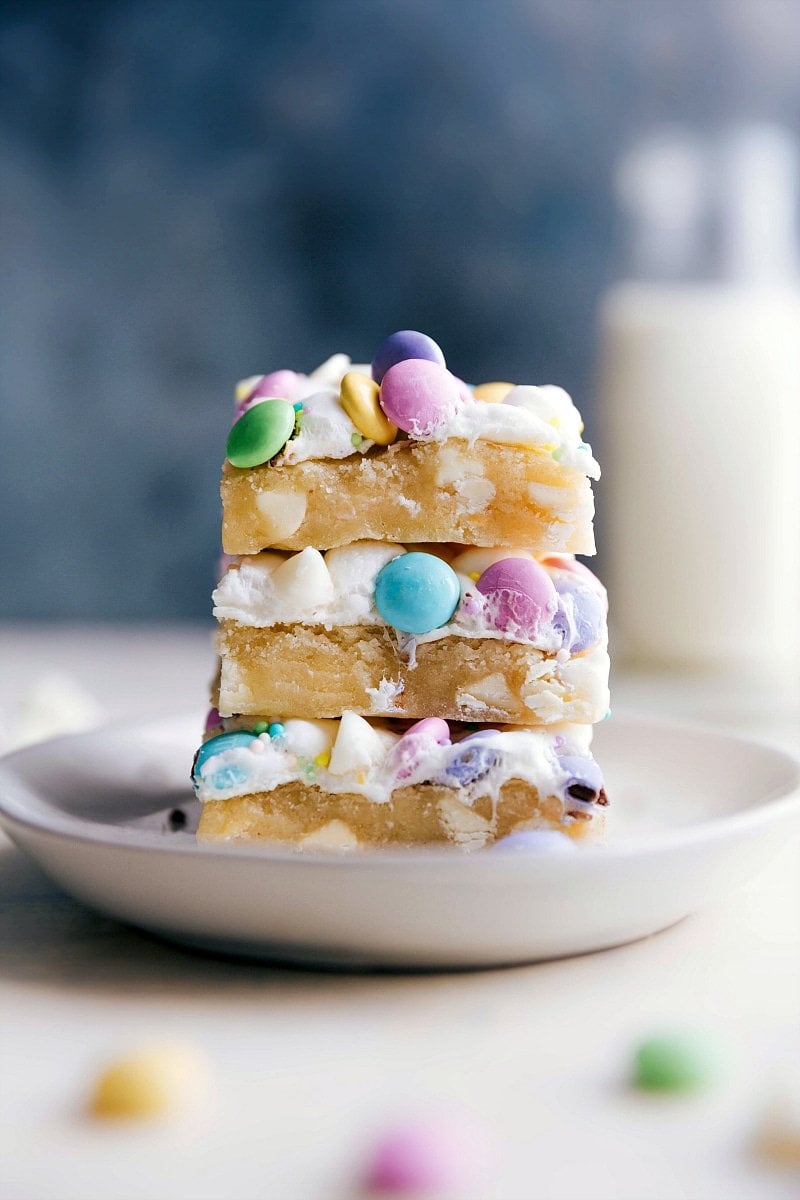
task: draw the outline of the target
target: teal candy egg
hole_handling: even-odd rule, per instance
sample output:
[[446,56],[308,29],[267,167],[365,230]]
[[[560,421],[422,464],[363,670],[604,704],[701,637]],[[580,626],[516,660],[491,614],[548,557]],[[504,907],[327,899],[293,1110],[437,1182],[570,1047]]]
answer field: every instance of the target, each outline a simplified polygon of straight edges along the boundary
[[213,772],[209,781],[212,787],[218,790],[224,790],[241,785],[248,779],[248,773],[244,768],[234,765],[227,765]]
[[375,605],[379,613],[387,623],[401,631],[414,634],[424,634],[444,625],[452,618],[460,599],[460,587],[457,575],[448,564],[434,555],[421,552],[411,552],[395,558],[381,569],[375,581]]
[[208,740],[202,744],[196,754],[192,772],[193,779],[199,782],[202,768],[208,760],[228,750],[239,748],[246,748],[258,739],[253,733],[242,731],[221,734]]
[[256,404],[239,417],[229,433],[225,456],[233,466],[240,468],[250,468],[264,464],[279,453],[289,439],[294,429],[296,413],[292,404],[283,398],[270,398]]

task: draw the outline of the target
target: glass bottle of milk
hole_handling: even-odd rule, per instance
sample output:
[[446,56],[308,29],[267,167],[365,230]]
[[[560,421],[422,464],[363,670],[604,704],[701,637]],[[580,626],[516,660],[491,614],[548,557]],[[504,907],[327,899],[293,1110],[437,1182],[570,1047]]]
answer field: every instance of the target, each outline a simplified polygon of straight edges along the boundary
[[796,146],[783,129],[748,125],[709,142],[672,129],[657,133],[634,148],[618,166],[617,189],[631,227],[632,276],[606,293],[601,310],[600,424],[604,434],[604,496],[608,576],[618,661],[717,677],[748,688],[788,695],[800,677],[800,291],[796,227],[798,188]]

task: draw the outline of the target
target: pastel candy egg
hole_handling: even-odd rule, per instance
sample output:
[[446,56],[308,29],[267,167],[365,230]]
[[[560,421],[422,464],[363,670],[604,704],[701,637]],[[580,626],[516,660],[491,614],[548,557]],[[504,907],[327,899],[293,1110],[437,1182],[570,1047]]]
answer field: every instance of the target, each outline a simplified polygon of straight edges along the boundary
[[372,362],[372,378],[380,384],[384,376],[391,367],[402,361],[410,359],[431,361],[443,367],[445,363],[444,355],[439,346],[426,334],[411,330],[402,330],[394,333],[385,339],[376,352]]
[[281,398],[271,398],[249,408],[235,423],[229,434],[226,451],[227,460],[235,467],[248,468],[257,466],[269,461],[283,448],[294,430],[295,412],[291,403]]
[[430,739],[423,735],[406,733],[395,744],[389,753],[387,760],[388,770],[395,775],[398,781],[408,780],[415,772],[430,751]]
[[551,571],[566,571],[581,578],[583,582],[592,587],[602,596],[606,598],[606,590],[600,581],[587,566],[576,559],[573,555],[565,554],[552,554],[540,559],[541,564]]
[[198,781],[201,777],[202,769],[208,760],[229,750],[249,747],[256,735],[246,731],[234,731],[236,732],[223,733],[204,742],[197,751],[192,770],[193,778]]
[[563,789],[566,795],[576,800],[587,802],[596,802],[603,789],[604,783],[602,773],[596,761],[589,757],[565,755],[559,758],[559,765],[567,776]]
[[510,834],[496,842],[492,849],[496,852],[524,855],[533,853],[568,854],[577,851],[577,847],[571,838],[558,830],[542,829],[524,830]]
[[457,382],[445,367],[436,362],[417,359],[406,359],[391,367],[383,378],[380,391],[380,401],[382,409],[391,422],[415,438],[431,437],[441,430],[454,415],[462,402]]
[[227,790],[245,783],[248,777],[248,772],[244,767],[234,764],[228,764],[212,772],[210,776],[206,781],[215,789],[220,791]]
[[390,625],[404,632],[415,634],[427,633],[446,624],[452,618],[460,599],[460,586],[458,577],[449,565],[436,556],[419,552],[411,552],[393,559],[380,570],[375,581],[375,606],[381,617]]
[[467,786],[484,778],[500,762],[501,756],[495,749],[481,744],[481,740],[473,740],[466,744],[466,738],[456,748],[453,755],[445,769],[446,780],[451,783],[455,782],[460,786]]
[[447,722],[437,717],[423,719],[410,726],[405,735],[420,734],[431,738],[441,745],[448,745],[451,741],[450,731]]
[[635,1049],[633,1069],[633,1080],[636,1086],[643,1090],[665,1092],[686,1092],[700,1090],[713,1082],[719,1071],[719,1061],[716,1048],[696,1034],[678,1033],[657,1036],[644,1041]]
[[514,385],[510,383],[500,382],[488,382],[476,386],[473,391],[474,399],[489,403],[502,403],[508,393],[513,389]]
[[467,576],[474,577],[475,573],[479,576],[495,563],[504,559],[513,558],[534,558],[533,553],[524,547],[470,547],[457,554],[451,561],[451,565],[456,572]]
[[507,558],[492,564],[478,579],[477,588],[487,599],[487,617],[495,629],[534,639],[542,626],[554,616],[558,603],[556,589],[550,577],[536,561],[524,558]]
[[593,588],[586,585],[578,575],[563,575],[555,579],[555,585],[558,596],[558,606],[552,622],[562,637],[562,647],[572,653],[581,653],[599,642],[605,622],[605,599]]
[[379,445],[389,445],[397,438],[398,427],[388,420],[380,405],[380,386],[367,376],[355,371],[350,371],[345,374],[341,381],[340,400],[343,409],[357,429],[363,436]]
[[209,1106],[212,1094],[210,1066],[199,1050],[175,1042],[141,1048],[108,1064],[96,1080],[89,1106],[92,1115],[99,1118],[127,1119],[162,1118],[201,1112]]
[[222,726],[222,720],[217,708],[209,708],[206,718],[205,725],[205,732],[207,733],[214,729],[218,728]]
[[485,1139],[467,1124],[429,1118],[400,1125],[384,1134],[373,1149],[364,1174],[362,1190],[372,1196],[395,1196],[422,1197],[461,1195],[466,1191],[471,1195],[486,1194],[480,1181],[486,1175],[489,1156]]

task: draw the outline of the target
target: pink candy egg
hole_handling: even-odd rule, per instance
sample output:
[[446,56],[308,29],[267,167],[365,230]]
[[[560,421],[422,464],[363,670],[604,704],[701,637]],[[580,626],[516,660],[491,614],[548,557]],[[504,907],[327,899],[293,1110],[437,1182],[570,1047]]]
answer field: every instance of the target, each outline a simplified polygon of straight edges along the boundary
[[451,740],[449,727],[446,721],[437,717],[423,719],[410,726],[405,735],[418,734],[432,738],[440,745],[450,744]]
[[435,362],[419,359],[406,359],[389,368],[381,381],[380,404],[389,420],[405,432],[416,438],[430,437],[440,431],[455,414],[461,402],[458,383],[445,367]]
[[281,369],[263,376],[256,384],[253,390],[237,408],[237,415],[241,415],[259,399],[275,397],[292,401],[306,380],[306,376],[287,369]]
[[486,1166],[487,1152],[485,1140],[466,1124],[434,1119],[405,1123],[386,1133],[374,1148],[363,1182],[365,1192],[375,1195],[411,1196],[452,1194],[465,1188],[477,1186]]
[[533,639],[544,624],[551,620],[557,609],[558,600],[555,586],[546,571],[535,560],[509,557],[492,564],[478,579],[476,587],[487,599],[486,614],[492,626],[497,629]]

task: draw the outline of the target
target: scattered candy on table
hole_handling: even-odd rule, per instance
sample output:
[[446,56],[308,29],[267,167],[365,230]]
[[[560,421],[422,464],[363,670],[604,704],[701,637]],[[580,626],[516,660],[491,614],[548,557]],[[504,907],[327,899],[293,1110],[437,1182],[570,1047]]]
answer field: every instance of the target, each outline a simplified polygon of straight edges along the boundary
[[388,419],[380,405],[380,386],[367,376],[359,372],[351,371],[344,375],[341,383],[340,398],[343,409],[362,436],[382,446],[391,444],[398,437],[398,428]]
[[273,398],[259,403],[248,409],[234,424],[228,437],[226,452],[227,459],[234,467],[249,468],[265,464],[282,450],[294,431],[296,414],[293,405],[285,399]]
[[211,1073],[208,1063],[199,1050],[187,1045],[168,1043],[138,1050],[109,1064],[98,1076],[90,1099],[89,1111],[95,1117],[133,1120],[174,1117],[201,1109],[209,1103],[211,1092]]
[[435,555],[419,552],[411,552],[392,559],[379,571],[375,581],[375,605],[379,613],[388,624],[406,633],[423,634],[445,625],[452,618],[460,599],[460,586],[458,577],[449,565]]
[[757,1132],[756,1149],[758,1156],[779,1165],[800,1167],[800,1066],[795,1066],[781,1082],[779,1087],[768,1103]]
[[388,370],[399,362],[412,359],[430,361],[442,367],[445,367],[445,358],[441,349],[435,341],[426,334],[412,330],[402,330],[389,335],[381,344],[375,354],[372,363],[372,376],[375,382],[380,384]]
[[374,1146],[364,1174],[362,1186],[366,1195],[423,1196],[451,1196],[469,1188],[471,1196],[481,1184],[487,1164],[487,1147],[485,1137],[467,1122],[463,1123],[430,1117],[426,1120],[410,1121],[387,1131]]
[[380,391],[380,403],[385,414],[394,425],[415,437],[432,437],[452,419],[462,401],[457,382],[444,366],[430,360],[406,359],[389,368],[382,380]]
[[635,1050],[633,1068],[633,1082],[640,1090],[676,1093],[698,1091],[708,1087],[714,1082],[719,1072],[719,1063],[716,1049],[710,1041],[694,1033],[675,1033],[655,1036],[641,1042]]

